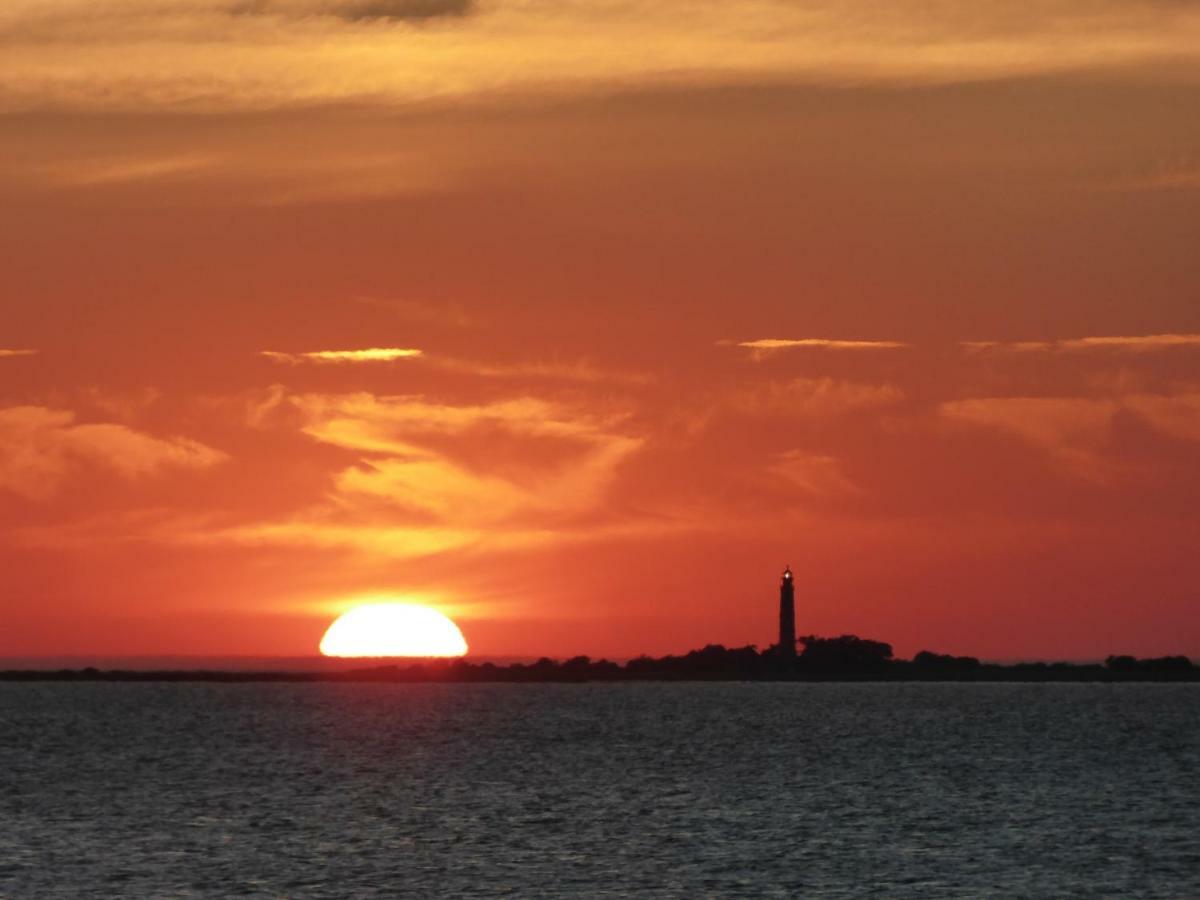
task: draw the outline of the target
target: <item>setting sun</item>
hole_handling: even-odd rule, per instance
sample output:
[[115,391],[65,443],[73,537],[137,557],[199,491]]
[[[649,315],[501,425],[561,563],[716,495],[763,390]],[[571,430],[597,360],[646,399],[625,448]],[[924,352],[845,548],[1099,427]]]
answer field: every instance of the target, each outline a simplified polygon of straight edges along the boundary
[[466,654],[468,647],[460,629],[450,618],[435,609],[408,603],[375,603],[355,607],[343,614],[330,625],[320,643],[320,651],[323,655],[339,657],[457,657]]

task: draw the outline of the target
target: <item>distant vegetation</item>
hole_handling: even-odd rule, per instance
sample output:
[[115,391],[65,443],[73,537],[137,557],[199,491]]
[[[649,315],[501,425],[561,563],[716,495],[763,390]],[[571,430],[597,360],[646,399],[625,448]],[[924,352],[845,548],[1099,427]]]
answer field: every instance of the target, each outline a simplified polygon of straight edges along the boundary
[[1139,660],[1131,656],[1110,656],[1103,664],[1039,663],[995,664],[968,657],[921,651],[910,660],[894,659],[892,645],[851,635],[828,638],[809,636],[798,639],[799,653],[790,659],[773,647],[761,652],[754,646],[732,648],[712,644],[681,656],[638,657],[623,664],[581,656],[562,661],[543,658],[532,664],[499,665],[458,660],[417,661],[336,672],[101,671],[96,669],[0,672],[0,680],[122,681],[439,682],[739,681],[1200,681],[1200,668],[1181,655]]

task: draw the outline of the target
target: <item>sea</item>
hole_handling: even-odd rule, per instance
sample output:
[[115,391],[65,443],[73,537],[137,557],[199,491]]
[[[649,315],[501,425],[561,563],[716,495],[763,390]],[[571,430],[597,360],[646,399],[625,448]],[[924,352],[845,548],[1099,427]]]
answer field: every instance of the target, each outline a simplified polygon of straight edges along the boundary
[[1112,684],[633,683],[613,684],[405,684],[0,683],[0,897],[23,898],[762,897],[1027,897],[1200,898],[1200,685]]

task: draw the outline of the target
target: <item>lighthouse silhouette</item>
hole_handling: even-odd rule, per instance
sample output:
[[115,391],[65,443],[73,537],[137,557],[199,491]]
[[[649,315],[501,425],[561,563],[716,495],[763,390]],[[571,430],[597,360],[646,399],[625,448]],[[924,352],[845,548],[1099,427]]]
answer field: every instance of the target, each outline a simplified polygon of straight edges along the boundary
[[794,577],[789,565],[783,572],[780,587],[779,626],[779,639],[778,646],[780,654],[787,658],[795,657],[796,647],[795,624]]

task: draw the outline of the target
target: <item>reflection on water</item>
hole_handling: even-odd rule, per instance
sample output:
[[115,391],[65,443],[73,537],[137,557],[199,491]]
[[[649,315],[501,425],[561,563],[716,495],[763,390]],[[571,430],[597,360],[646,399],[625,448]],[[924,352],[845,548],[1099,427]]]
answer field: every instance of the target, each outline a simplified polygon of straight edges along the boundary
[[405,685],[0,684],[0,896],[19,898],[226,896],[653,896],[960,897],[970,895],[1200,897],[1200,714],[1200,685],[709,684]]

